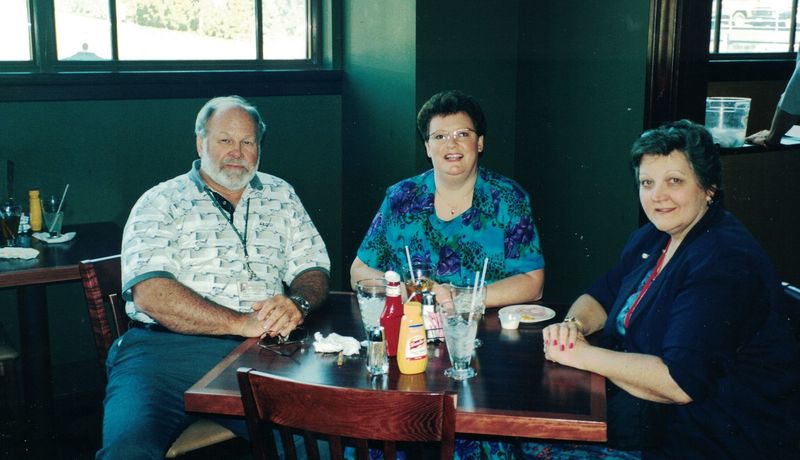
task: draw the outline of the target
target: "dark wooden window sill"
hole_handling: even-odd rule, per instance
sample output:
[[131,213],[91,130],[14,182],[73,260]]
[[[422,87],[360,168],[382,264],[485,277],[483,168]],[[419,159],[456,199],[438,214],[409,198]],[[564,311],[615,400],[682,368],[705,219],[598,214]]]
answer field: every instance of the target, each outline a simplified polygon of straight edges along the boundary
[[720,148],[720,155],[723,156],[742,155],[751,154],[763,154],[773,152],[797,150],[800,150],[800,144],[790,144],[792,145],[782,144],[779,146],[766,148],[764,147],[746,144],[744,146],[736,148]]
[[50,74],[10,73],[0,74],[0,101],[43,101],[100,100],[213,97],[222,94],[238,94],[244,96],[307,95],[341,94],[342,71],[338,70],[265,70],[243,71],[231,71],[138,72],[66,72]]

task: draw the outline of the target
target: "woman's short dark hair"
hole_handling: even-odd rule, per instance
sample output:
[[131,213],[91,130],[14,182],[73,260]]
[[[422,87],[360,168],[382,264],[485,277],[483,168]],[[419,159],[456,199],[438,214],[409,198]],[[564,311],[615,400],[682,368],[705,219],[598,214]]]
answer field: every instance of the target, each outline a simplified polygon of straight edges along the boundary
[[713,191],[712,201],[722,203],[722,169],[718,146],[714,142],[711,134],[705,127],[686,119],[665,124],[657,128],[646,131],[634,142],[631,151],[631,164],[638,183],[638,174],[641,160],[644,155],[668,155],[677,150],[685,155],[702,188],[707,191]]
[[465,112],[473,122],[475,130],[478,136],[483,136],[486,132],[487,127],[485,118],[480,105],[475,98],[458,90],[446,90],[433,95],[428,101],[423,104],[417,116],[417,126],[419,134],[424,142],[428,140],[430,123],[433,118],[437,116],[446,116],[455,114],[461,112]]

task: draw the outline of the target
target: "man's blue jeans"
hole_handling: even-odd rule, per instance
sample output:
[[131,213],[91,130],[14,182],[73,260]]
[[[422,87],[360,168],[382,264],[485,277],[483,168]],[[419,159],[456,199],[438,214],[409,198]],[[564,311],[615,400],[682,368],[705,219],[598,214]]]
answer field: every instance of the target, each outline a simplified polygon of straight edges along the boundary
[[[162,459],[171,444],[186,427],[196,420],[196,416],[186,413],[184,409],[184,392],[240,344],[243,339],[236,337],[216,337],[187,335],[143,329],[132,329],[115,341],[111,348],[106,362],[108,379],[104,404],[103,445],[95,458],[145,458]],[[243,418],[217,420],[238,435],[247,438],[247,429]]]

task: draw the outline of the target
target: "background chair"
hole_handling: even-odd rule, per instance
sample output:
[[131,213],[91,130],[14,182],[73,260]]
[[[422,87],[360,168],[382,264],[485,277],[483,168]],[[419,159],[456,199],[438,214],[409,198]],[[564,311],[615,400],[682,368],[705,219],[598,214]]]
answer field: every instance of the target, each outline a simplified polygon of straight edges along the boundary
[[440,442],[440,459],[453,459],[454,446],[456,395],[452,393],[430,393],[395,391],[383,391],[336,387],[303,383],[267,374],[248,368],[240,368],[237,372],[253,449],[253,459],[279,458],[273,428],[279,431],[286,459],[298,458],[292,432],[302,431],[307,458],[319,459],[315,433],[328,440],[332,460],[341,459],[347,438],[355,441],[359,460],[368,458],[368,441],[382,441],[384,459],[395,459],[396,442],[413,442],[417,448],[420,442]]
[[[98,259],[82,261],[79,265],[79,269],[83,286],[100,366],[104,370],[108,351],[114,340],[128,330],[130,321],[125,311],[125,304],[121,296],[121,269],[120,254]],[[235,438],[231,431],[215,422],[207,419],[200,419],[185,429],[166,453],[166,458],[173,458],[189,452]]]
[[784,300],[787,313],[792,331],[796,339],[800,340],[800,288],[792,285],[786,282],[781,282],[784,290]]

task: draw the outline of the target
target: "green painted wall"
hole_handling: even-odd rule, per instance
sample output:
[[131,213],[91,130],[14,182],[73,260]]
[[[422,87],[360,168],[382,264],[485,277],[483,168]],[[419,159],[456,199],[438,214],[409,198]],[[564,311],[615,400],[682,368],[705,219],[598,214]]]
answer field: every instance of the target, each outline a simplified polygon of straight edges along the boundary
[[[66,183],[70,184],[64,224],[115,220],[122,227],[133,203],[147,189],[161,181],[186,172],[195,157],[194,122],[196,114],[206,99],[165,99],[120,101],[0,103],[0,173],[5,197],[5,159],[12,159],[16,165],[17,197],[27,196],[27,189],[36,187],[49,193],[60,193]],[[341,96],[293,96],[250,98],[261,110],[267,125],[260,169],[283,178],[293,184],[325,240],[332,260],[334,286],[340,285],[342,199]],[[48,288],[49,312],[53,365],[63,371],[56,374],[56,388],[68,392],[73,384],[66,373],[80,375],[87,363],[93,373],[94,350],[81,286],[77,283],[63,283]],[[19,346],[15,289],[1,289],[0,294],[0,320],[14,343]]]
[[341,269],[349,291],[349,269],[361,241],[382,200],[388,186],[415,173],[416,138],[415,121],[415,54],[416,50],[414,2],[398,1],[351,0],[343,3],[343,45],[344,79],[342,99],[343,113],[343,143],[342,194],[344,205],[343,212],[342,247],[343,255]]
[[[435,93],[448,89],[459,89],[478,98],[484,111],[488,126],[485,142],[486,150],[480,161],[482,165],[513,178],[516,135],[516,123],[518,55],[518,0],[491,2],[480,0],[417,1],[417,37],[418,41],[416,77],[417,81],[416,104],[417,109]],[[420,140],[417,155],[418,167],[421,171],[431,167],[424,153],[424,147]]]
[[625,0],[610,2],[575,0],[556,0],[544,2],[520,2],[516,177],[531,193],[546,259],[545,298],[571,301],[615,262],[628,236],[638,225],[638,202],[626,161],[630,145],[642,130],[648,25],[648,2]]

